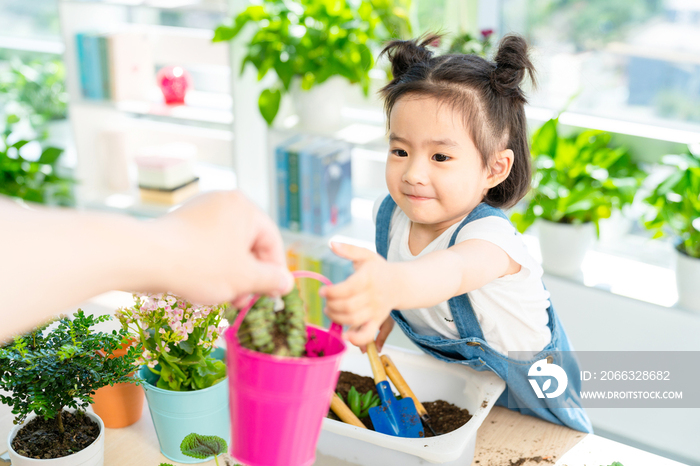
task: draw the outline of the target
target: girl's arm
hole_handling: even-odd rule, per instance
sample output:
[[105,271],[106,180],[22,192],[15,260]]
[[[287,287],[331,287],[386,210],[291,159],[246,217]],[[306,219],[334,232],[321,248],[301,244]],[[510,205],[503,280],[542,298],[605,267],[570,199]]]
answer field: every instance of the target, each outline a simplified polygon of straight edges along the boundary
[[271,220],[241,194],[233,191],[206,194],[198,197],[171,213],[154,221],[142,221],[119,215],[37,207],[27,209],[0,197],[0,244],[3,251],[0,263],[0,294],[2,301],[0,312],[0,340],[39,323],[64,310],[98,294],[112,289],[156,292],[171,291],[195,302],[209,304],[224,302],[249,292],[284,293],[292,287],[293,280],[286,268],[282,242],[278,231]]
[[346,244],[331,243],[335,253],[353,261],[356,272],[343,283],[322,289],[322,294],[326,299],[328,316],[334,321],[352,327],[345,335],[353,344],[362,345],[374,339],[377,330],[387,317],[392,309],[406,309],[430,307],[453,297],[475,290],[500,277],[518,272],[521,266],[499,247],[485,240],[471,239],[462,242],[446,250],[435,251],[413,261],[389,263],[377,254],[366,249]]

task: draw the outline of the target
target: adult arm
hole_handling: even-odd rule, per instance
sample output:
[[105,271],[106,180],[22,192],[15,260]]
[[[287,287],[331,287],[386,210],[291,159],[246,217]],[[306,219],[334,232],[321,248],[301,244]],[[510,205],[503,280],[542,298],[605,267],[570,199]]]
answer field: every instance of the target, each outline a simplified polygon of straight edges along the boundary
[[111,290],[158,292],[169,291],[201,304],[213,304],[232,300],[249,293],[283,294],[290,290],[294,282],[286,267],[280,233],[271,220],[239,192],[223,191],[199,196],[173,212],[156,220],[144,221],[121,215],[36,207],[28,210],[6,199],[0,199],[0,244],[3,250],[0,266],[0,295],[2,299],[0,310],[0,339],[19,332],[93,296]]

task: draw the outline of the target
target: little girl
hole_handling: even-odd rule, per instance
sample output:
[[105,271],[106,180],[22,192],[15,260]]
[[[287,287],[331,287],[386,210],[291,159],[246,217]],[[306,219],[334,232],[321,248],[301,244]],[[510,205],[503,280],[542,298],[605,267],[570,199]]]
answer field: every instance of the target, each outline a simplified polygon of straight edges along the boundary
[[[422,350],[440,360],[464,364],[478,370],[491,370],[505,380],[507,388],[496,404],[585,432],[592,432],[591,424],[581,405],[579,368],[567,336],[542,284],[542,268],[528,253],[519,235],[501,209],[515,205],[529,190],[531,173],[524,107],[526,100],[520,85],[527,71],[534,83],[533,70],[523,38],[507,35],[501,42],[493,63],[474,55],[434,55],[426,47],[439,37],[431,36],[411,41],[392,41],[384,50],[392,64],[393,80],[380,91],[385,101],[390,143],[386,172],[389,195],[375,207],[377,253],[346,244],[332,244],[335,253],[354,262],[355,273],[344,282],[321,290],[327,301],[327,314],[332,320],[350,327],[345,336],[355,345],[365,345],[376,337],[379,350],[396,321],[403,332]],[[558,375],[549,385],[539,375]]]

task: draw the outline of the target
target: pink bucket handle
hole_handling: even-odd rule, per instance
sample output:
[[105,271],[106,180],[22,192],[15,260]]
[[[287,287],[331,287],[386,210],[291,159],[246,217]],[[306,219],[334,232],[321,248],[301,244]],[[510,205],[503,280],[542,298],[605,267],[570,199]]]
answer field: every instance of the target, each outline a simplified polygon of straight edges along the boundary
[[[233,335],[237,336],[239,328],[247,313],[258,299],[260,295],[253,295],[249,302],[239,313],[232,327]],[[327,286],[331,286],[332,282],[326,277],[318,273],[310,271],[293,271],[292,274],[295,278],[310,278],[318,280]],[[336,336],[340,337],[342,333],[342,326],[334,322],[329,329],[330,333]]]

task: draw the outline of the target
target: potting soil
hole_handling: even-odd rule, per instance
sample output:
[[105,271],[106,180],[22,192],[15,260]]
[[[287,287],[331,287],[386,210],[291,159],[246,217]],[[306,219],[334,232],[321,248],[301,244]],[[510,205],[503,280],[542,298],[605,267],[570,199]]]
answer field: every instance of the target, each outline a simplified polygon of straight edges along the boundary
[[19,430],[12,442],[12,448],[21,456],[38,459],[48,459],[64,457],[78,452],[86,448],[96,440],[100,433],[99,425],[86,415],[76,414],[63,410],[62,419],[65,432],[63,436],[59,434],[55,419],[46,420],[42,417],[36,417]]
[[[467,409],[463,409],[443,400],[438,400],[431,402],[425,402],[421,401],[430,417],[430,422],[432,426],[439,435],[448,433],[457,429],[468,422],[472,417]],[[336,388],[336,392],[340,394],[347,404],[347,396],[350,388],[354,386],[357,391],[361,394],[371,391],[378,395],[373,377],[361,376],[351,372],[345,371],[341,371]],[[374,430],[370,417],[368,416],[361,420],[368,429]],[[329,411],[328,417],[335,420],[340,420],[332,411]],[[432,433],[426,428],[425,437],[433,437]]]

